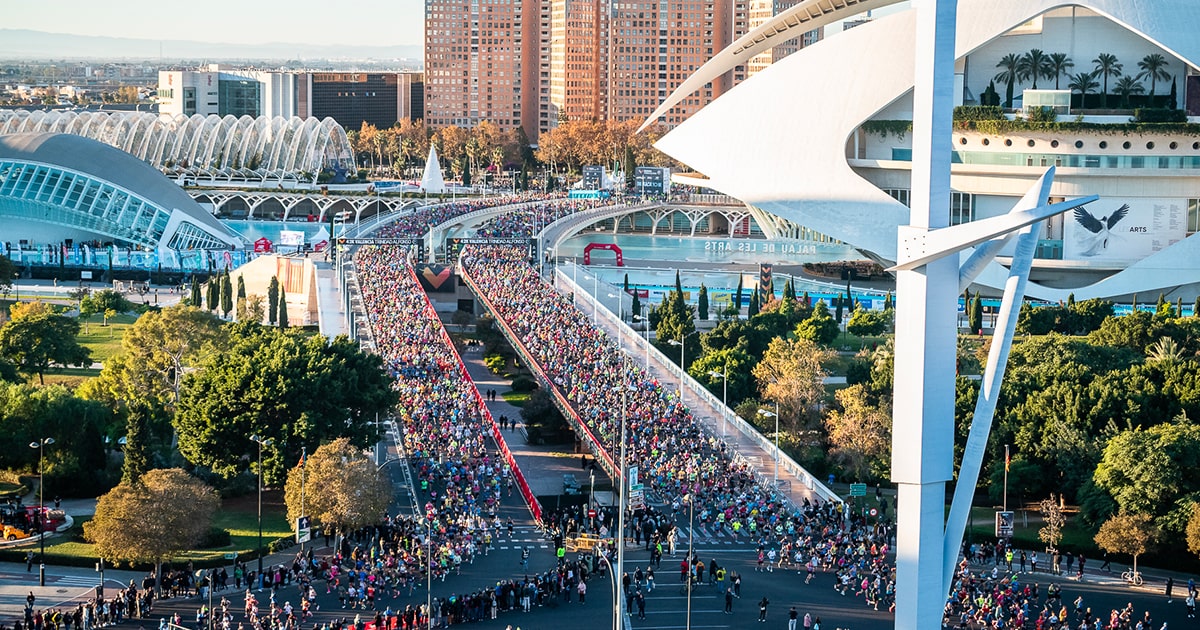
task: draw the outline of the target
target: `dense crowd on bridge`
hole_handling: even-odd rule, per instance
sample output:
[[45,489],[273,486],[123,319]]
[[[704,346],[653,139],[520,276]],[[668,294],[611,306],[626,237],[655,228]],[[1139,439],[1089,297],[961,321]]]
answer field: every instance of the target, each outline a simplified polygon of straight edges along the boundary
[[557,220],[574,213],[606,205],[612,205],[611,201],[604,199],[577,199],[573,200],[549,200],[545,202],[525,205],[484,222],[475,229],[476,237],[513,237],[530,238],[541,229]]
[[546,199],[546,195],[537,195],[530,193],[523,194],[475,199],[467,199],[445,203],[422,206],[379,228],[374,234],[386,238],[409,237],[415,238],[424,236],[430,228],[460,216],[483,209],[523,203]]
[[[856,592],[874,606],[891,607],[894,593],[894,571],[886,558],[893,531],[887,526],[869,526],[865,521],[845,518],[839,505],[805,500],[803,506],[792,506],[757,481],[755,468],[729,451],[724,441],[706,433],[670,388],[666,388],[632,361],[563,296],[541,280],[534,269],[519,260],[523,252],[514,248],[474,247],[463,253],[464,273],[473,280],[546,375],[565,396],[581,422],[595,438],[601,457],[611,463],[617,460],[623,418],[626,429],[627,464],[639,466],[639,481],[676,509],[693,500],[700,526],[758,541],[772,570],[775,566],[834,573],[839,590]],[[652,516],[644,512],[629,521],[627,536],[633,538]],[[646,529],[653,541],[655,528]]]

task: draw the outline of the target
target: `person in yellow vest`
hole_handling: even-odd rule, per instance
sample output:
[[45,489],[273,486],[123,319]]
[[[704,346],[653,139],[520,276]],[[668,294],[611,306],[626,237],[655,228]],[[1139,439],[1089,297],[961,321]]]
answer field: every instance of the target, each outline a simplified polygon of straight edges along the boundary
[[565,562],[565,547],[558,547],[556,553],[557,558],[558,566],[563,566]]

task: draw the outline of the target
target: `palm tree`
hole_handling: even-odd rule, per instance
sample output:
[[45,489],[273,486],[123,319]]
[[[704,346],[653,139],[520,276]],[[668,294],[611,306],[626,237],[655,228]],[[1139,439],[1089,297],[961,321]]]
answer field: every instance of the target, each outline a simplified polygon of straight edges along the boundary
[[1086,95],[1100,85],[1096,80],[1097,74],[1096,70],[1091,72],[1081,72],[1075,75],[1068,77],[1070,81],[1068,87],[1072,92],[1077,91],[1081,92],[1080,109],[1085,108]]
[[1044,77],[1049,78],[1051,70],[1050,67],[1051,60],[1041,49],[1033,49],[1021,56],[1018,65],[1018,75],[1022,80],[1027,79],[1032,79],[1032,89],[1038,89],[1037,79]]
[[1002,58],[995,67],[1003,69],[994,76],[993,81],[1007,84],[1005,107],[1011,109],[1013,101],[1013,88],[1018,76],[1019,59],[1015,53],[1009,53]]
[[1073,61],[1064,53],[1052,53],[1049,57],[1049,68],[1054,77],[1055,83],[1055,89],[1059,90],[1059,80],[1062,75],[1067,74],[1067,71],[1074,66]]
[[1122,75],[1123,66],[1114,54],[1102,53],[1093,61],[1096,72],[1103,78],[1102,107],[1107,109],[1108,83],[1108,76],[1119,77]]
[[1156,53],[1146,55],[1138,64],[1140,71],[1137,76],[1139,80],[1147,77],[1151,80],[1149,95],[1149,99],[1152,107],[1155,93],[1156,81],[1160,79],[1165,80],[1169,79],[1170,75],[1164,68],[1169,65],[1167,60],[1162,54]]
[[1144,93],[1144,87],[1138,82],[1136,78],[1128,75],[1123,75],[1117,82],[1114,87],[1115,93],[1121,96],[1121,106],[1124,110],[1129,108],[1129,96],[1131,95]]

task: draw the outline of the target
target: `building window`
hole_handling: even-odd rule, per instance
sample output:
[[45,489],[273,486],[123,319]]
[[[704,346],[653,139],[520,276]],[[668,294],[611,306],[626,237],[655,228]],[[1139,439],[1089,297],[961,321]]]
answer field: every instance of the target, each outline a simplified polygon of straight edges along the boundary
[[957,225],[969,222],[974,220],[975,206],[974,195],[970,193],[956,192],[951,192],[950,217],[950,225]]
[[1200,231],[1200,199],[1189,199],[1187,205],[1188,212],[1187,215],[1187,232],[1189,235]]
[[906,207],[910,207],[910,189],[883,189],[884,192],[901,203]]

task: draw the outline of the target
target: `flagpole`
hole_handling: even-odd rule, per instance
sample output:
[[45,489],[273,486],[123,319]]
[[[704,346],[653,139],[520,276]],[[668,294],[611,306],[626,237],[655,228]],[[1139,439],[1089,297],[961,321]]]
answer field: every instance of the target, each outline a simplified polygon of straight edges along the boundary
[[1004,484],[1003,493],[1003,511],[1007,511],[1007,487],[1009,467],[1010,460],[1009,453],[1009,445],[1005,444],[1005,449]]
[[[300,515],[301,517],[305,516],[305,494],[306,472],[307,463],[306,450],[306,446],[302,446],[302,459],[301,463],[302,475],[301,488]],[[304,550],[304,542],[303,537],[300,543],[300,553],[303,554]]]

